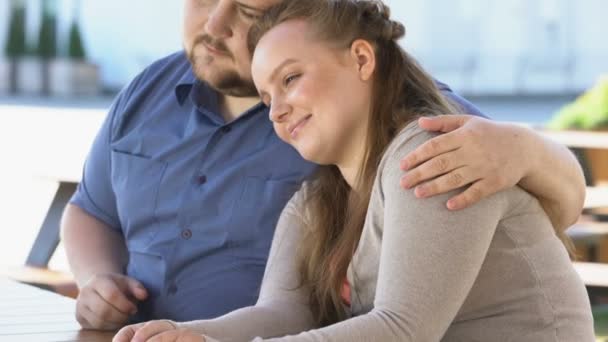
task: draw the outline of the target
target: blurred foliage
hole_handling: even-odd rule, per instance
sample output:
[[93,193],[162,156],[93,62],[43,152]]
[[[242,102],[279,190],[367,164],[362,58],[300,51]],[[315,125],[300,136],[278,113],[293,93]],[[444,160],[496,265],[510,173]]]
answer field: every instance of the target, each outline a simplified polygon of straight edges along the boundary
[[57,19],[56,15],[57,11],[56,0],[43,0],[42,20],[38,38],[38,56],[44,59],[51,59],[57,56]]
[[553,129],[570,129],[595,130],[608,128],[608,75],[600,78],[597,84],[571,103],[562,108],[554,117],[548,126]]
[[79,26],[76,20],[74,20],[71,25],[70,29],[68,54],[71,59],[82,60],[86,59],[86,53],[83,44],[82,37]]
[[11,10],[9,23],[8,38],[6,41],[5,52],[6,57],[17,58],[26,55],[26,28],[25,30],[26,22],[25,23],[26,12],[25,3],[21,0],[11,0]]
[[604,305],[605,306],[599,306],[594,308],[593,312],[594,316],[595,330],[598,341],[608,341],[608,306]]

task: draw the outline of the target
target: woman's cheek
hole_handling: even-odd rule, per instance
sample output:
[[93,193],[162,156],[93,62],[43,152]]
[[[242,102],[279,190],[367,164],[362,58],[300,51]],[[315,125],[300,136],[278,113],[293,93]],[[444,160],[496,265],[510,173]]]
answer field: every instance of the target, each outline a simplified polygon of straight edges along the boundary
[[280,139],[287,143],[290,143],[289,138],[289,134],[287,130],[286,124],[282,124],[274,123],[273,126],[276,133]]

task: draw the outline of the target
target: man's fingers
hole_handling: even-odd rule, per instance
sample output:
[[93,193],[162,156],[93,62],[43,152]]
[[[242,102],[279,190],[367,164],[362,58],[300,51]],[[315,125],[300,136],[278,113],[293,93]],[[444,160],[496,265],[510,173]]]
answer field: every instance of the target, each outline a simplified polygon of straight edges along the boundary
[[409,170],[433,158],[445,153],[458,149],[460,146],[451,134],[446,134],[435,137],[432,139],[427,141],[408,154],[401,162],[401,169],[405,171]]
[[79,311],[81,312],[77,311],[75,316],[77,321],[83,329],[95,329],[95,328],[84,316],[81,311],[83,310]]
[[493,193],[497,192],[492,183],[484,179],[485,180],[480,180],[474,183],[467,189],[462,193],[451,198],[446,204],[448,209],[453,210],[460,210],[469,207],[474,204]]
[[174,325],[168,321],[164,320],[160,320],[158,321],[151,321],[146,323],[138,329],[133,337],[133,341],[147,341],[153,337],[166,331],[176,330]]
[[130,342],[133,338],[136,333],[145,323],[140,323],[138,324],[130,325],[122,328],[114,337],[111,342]]
[[463,126],[471,117],[467,115],[440,115],[442,116],[426,117],[420,118],[418,121],[419,126],[424,129],[430,131],[447,133],[457,129]]
[[460,167],[452,171],[416,187],[415,192],[416,197],[421,198],[429,197],[444,193],[461,188],[477,180],[478,179],[472,178],[472,172],[467,172],[466,167]]
[[411,188],[421,183],[446,174],[452,172],[456,169],[464,166],[462,163],[463,159],[458,157],[458,151],[451,151],[453,152],[443,154],[428,161],[407,172],[401,179],[401,186],[407,189]]
[[79,295],[76,305],[76,319],[84,329],[108,329],[122,326],[128,319],[128,315],[122,314],[104,300],[101,297],[93,288],[84,288]]
[[148,293],[143,284],[136,280],[132,278],[128,277],[126,277],[126,282],[128,289],[129,293],[136,299],[140,301],[142,301],[146,299],[148,295]]
[[80,313],[84,321],[88,322],[90,327],[85,329],[106,330],[114,330],[121,327],[125,323],[112,322],[102,317],[94,311],[89,306],[85,306]]
[[87,301],[85,305],[87,307],[94,313],[95,317],[105,322],[121,326],[125,324],[128,320],[130,315],[119,310],[114,306],[109,303],[97,293],[97,296],[91,296]]
[[128,290],[126,285],[118,284],[113,281],[109,280],[100,282],[98,284],[94,289],[105,302],[116,310],[125,315],[132,315],[136,313],[137,309],[137,305],[127,297]]

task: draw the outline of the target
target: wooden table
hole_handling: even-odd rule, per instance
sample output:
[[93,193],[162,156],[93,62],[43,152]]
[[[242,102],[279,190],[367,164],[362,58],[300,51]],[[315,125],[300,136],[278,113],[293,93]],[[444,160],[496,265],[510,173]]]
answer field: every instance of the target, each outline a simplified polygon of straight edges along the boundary
[[109,332],[89,331],[81,330],[75,318],[75,300],[60,296],[51,292],[41,290],[37,288],[12,281],[4,278],[0,278],[0,341],[20,342],[45,341],[78,341],[101,342],[111,341],[113,333]]
[[608,186],[602,185],[604,186],[590,186],[586,188],[586,195],[584,204],[584,208],[587,209],[608,208]]
[[608,133],[606,132],[585,131],[567,130],[562,131],[540,130],[540,133],[549,138],[569,147],[574,148],[608,149]]

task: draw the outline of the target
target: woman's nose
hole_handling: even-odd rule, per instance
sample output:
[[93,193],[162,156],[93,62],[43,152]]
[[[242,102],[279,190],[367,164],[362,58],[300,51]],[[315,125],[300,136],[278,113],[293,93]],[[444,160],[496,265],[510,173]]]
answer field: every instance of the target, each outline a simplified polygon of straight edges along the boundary
[[283,122],[286,118],[289,113],[290,106],[284,103],[285,102],[273,101],[270,106],[270,119],[272,122],[279,123]]

